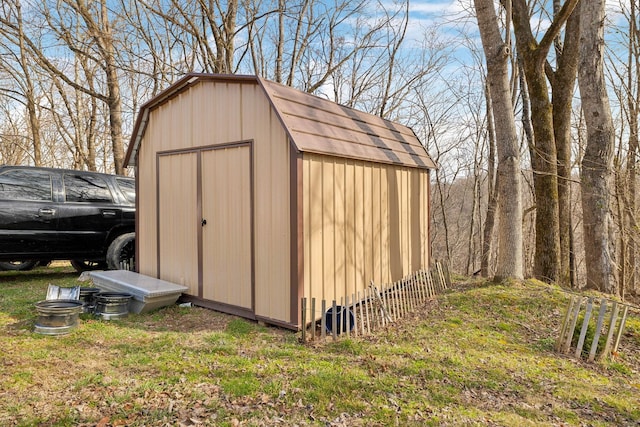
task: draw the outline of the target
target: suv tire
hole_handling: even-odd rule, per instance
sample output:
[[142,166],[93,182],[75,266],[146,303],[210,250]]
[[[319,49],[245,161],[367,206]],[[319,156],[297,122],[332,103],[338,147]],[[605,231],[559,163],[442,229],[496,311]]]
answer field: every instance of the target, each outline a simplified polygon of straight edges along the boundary
[[[108,249],[106,258],[109,269],[117,270],[118,269],[122,269],[121,264],[122,261],[127,261],[134,258],[135,254],[135,232],[131,232],[120,235],[113,240]],[[129,269],[133,270],[134,266],[129,266]]]
[[106,262],[102,261],[93,261],[79,259],[69,260],[74,269],[78,272],[97,270],[103,270],[107,267]]
[[27,260],[25,261],[14,261],[0,262],[0,270],[15,271],[27,271],[31,270],[36,267],[40,262],[36,260]]

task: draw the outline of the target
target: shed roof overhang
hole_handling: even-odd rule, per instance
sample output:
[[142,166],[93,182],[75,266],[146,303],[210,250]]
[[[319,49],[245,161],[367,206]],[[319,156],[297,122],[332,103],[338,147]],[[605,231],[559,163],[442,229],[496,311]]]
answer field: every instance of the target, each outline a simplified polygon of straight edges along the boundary
[[348,158],[427,169],[432,169],[437,167],[415,134],[409,127],[374,116],[295,89],[254,76],[207,74],[193,74],[187,75],[142,106],[136,121],[125,159],[125,166],[136,166],[137,154],[148,123],[151,110],[192,86],[204,81],[220,81],[253,82],[260,85],[278,116],[290,139],[298,151],[329,155]]

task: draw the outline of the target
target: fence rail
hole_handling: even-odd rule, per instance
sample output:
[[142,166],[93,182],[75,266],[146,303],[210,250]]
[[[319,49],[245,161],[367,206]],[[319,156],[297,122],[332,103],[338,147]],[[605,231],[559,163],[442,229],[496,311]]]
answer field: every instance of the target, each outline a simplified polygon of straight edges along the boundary
[[[603,360],[609,357],[613,358],[619,346],[630,307],[615,301],[604,298],[600,299],[598,310],[593,297],[576,296],[572,296],[566,311],[559,335],[556,341],[555,350],[560,353],[569,354],[573,351],[574,358],[585,358],[590,362],[596,359]],[[575,328],[580,325],[580,332]],[[597,310],[597,317],[593,316]]]
[[369,334],[394,322],[407,315],[429,300],[433,299],[451,286],[451,279],[447,264],[437,261],[431,270],[419,270],[396,282],[385,284],[375,284],[372,280],[367,288],[337,300],[328,301],[324,300],[318,301],[314,297],[309,300],[304,296],[301,300],[302,341],[325,339],[329,334],[334,340],[341,336],[360,336]]

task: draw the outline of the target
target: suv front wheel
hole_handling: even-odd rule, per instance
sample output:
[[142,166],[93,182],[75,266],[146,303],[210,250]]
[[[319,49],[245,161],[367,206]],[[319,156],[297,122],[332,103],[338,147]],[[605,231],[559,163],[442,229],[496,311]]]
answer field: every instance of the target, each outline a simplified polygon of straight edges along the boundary
[[75,260],[70,260],[72,267],[78,272],[97,270],[102,270],[106,268],[106,263],[103,261],[96,261],[77,259],[73,259]]
[[114,239],[108,248],[106,260],[109,269],[123,269],[134,270],[135,268],[134,262],[135,252],[135,232],[123,234]]

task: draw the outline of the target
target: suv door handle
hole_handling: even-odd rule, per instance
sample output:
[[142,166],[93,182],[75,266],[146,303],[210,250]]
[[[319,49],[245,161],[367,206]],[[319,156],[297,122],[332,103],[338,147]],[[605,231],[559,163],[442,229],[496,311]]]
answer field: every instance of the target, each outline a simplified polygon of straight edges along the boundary
[[114,217],[116,216],[116,212],[111,210],[106,210],[102,211],[102,216],[105,217]]
[[39,216],[51,216],[55,215],[56,210],[51,208],[40,208],[38,212]]

